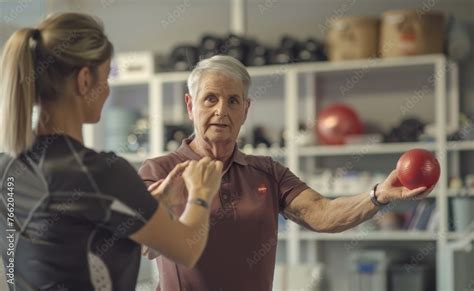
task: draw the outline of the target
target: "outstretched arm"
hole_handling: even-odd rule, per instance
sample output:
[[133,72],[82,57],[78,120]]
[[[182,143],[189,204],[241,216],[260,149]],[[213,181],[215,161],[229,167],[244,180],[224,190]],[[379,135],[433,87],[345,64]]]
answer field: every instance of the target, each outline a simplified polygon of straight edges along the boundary
[[[297,196],[288,206],[285,210],[285,214],[292,220],[299,224],[315,231],[332,233],[339,232],[352,228],[361,223],[373,217],[380,207],[373,204],[369,196],[369,192],[363,193],[353,196],[330,199],[325,198],[317,192],[311,189],[307,189]],[[379,202],[385,203],[397,200],[416,199],[423,199],[431,192],[432,188],[421,187],[411,190],[401,185],[398,180],[395,169],[383,182],[378,185],[376,195]]]

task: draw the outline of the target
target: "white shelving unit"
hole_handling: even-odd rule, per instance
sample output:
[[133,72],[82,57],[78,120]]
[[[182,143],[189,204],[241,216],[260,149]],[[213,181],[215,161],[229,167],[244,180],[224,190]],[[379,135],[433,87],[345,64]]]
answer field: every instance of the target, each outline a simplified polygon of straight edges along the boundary
[[[431,69],[431,73],[435,76],[433,85],[434,105],[433,121],[436,129],[435,142],[376,144],[367,145],[364,151],[364,156],[399,154],[413,148],[422,148],[433,151],[437,155],[442,170],[436,193],[432,195],[439,213],[439,228],[437,233],[404,231],[385,231],[362,233],[352,231],[336,234],[323,234],[304,231],[296,224],[289,222],[285,232],[278,234],[279,241],[286,244],[287,264],[298,264],[301,256],[301,241],[307,241],[312,249],[318,249],[318,243],[326,241],[350,241],[355,239],[362,241],[428,241],[437,243],[437,277],[439,290],[446,285],[443,266],[439,252],[449,240],[457,239],[460,235],[448,232],[448,197],[455,197],[461,195],[474,196],[474,194],[463,191],[448,191],[448,168],[456,174],[459,170],[459,151],[474,151],[474,141],[447,142],[447,128],[456,128],[459,115],[459,90],[457,86],[457,65],[450,62],[442,55],[423,56],[386,59],[363,60],[334,63],[325,62],[266,66],[248,68],[252,78],[278,76],[284,84],[283,88],[284,115],[287,137],[285,147],[277,151],[267,150],[257,150],[247,151],[248,154],[273,155],[277,158],[284,158],[286,164],[298,177],[302,172],[301,159],[340,157],[353,155],[361,150],[361,145],[331,146],[300,146],[297,141],[299,120],[301,115],[299,103],[304,101],[305,115],[315,119],[318,109],[316,100],[317,94],[318,78],[338,78],[338,74],[363,70],[367,72],[418,68],[422,67]],[[148,112],[150,124],[150,152],[141,155],[129,154],[123,155],[132,162],[139,163],[150,157],[155,157],[166,153],[163,141],[165,121],[161,118],[165,113],[165,86],[173,86],[174,97],[182,100],[184,95],[183,86],[189,74],[188,72],[177,72],[175,73],[160,73],[144,78],[127,80],[117,79],[110,81],[110,86],[114,88],[126,86],[148,86]],[[103,145],[96,143],[98,126],[86,126],[85,131],[86,145],[103,150]],[[180,108],[184,107],[184,101],[174,107],[175,116],[174,121],[184,120]],[[302,97],[300,93],[301,80],[305,80],[306,96]],[[453,162],[448,162],[450,153],[453,157]],[[449,91],[446,83],[450,82]],[[251,86],[260,86],[255,83]]]
[[334,241],[399,241],[436,241],[437,237],[436,233],[432,233],[424,231],[387,231],[367,232],[347,231],[342,233],[332,234],[324,234],[311,232],[307,231],[300,232],[300,239],[303,240],[317,241],[321,240]]
[[474,149],[474,141],[450,141],[452,142],[448,142],[447,147],[448,150],[453,152],[458,151],[473,151]]
[[[402,153],[410,149],[417,148],[422,148],[428,150],[436,150],[436,143],[419,142],[415,142],[411,143],[408,142],[406,143],[373,144],[364,145],[363,152],[364,155],[389,154]],[[330,156],[353,155],[361,152],[361,145],[343,145],[339,146],[320,146],[302,147],[298,148],[299,156],[310,156],[314,157],[319,156]]]

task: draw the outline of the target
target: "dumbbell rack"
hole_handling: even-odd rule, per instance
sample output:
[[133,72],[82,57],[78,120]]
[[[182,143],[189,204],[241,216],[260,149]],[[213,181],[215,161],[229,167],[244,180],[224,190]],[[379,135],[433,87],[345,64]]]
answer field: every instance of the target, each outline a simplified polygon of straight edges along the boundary
[[[436,243],[436,261],[438,290],[451,290],[446,284],[445,270],[441,261],[442,251],[450,240],[458,238],[460,234],[448,232],[448,197],[459,195],[448,191],[448,170],[453,175],[460,175],[460,151],[474,151],[474,141],[448,142],[446,138],[447,128],[457,128],[459,115],[458,69],[456,64],[449,61],[442,55],[423,56],[382,59],[362,60],[333,63],[325,62],[278,65],[248,68],[254,82],[252,86],[254,90],[266,85],[254,81],[259,78],[279,78],[272,86],[281,88],[281,103],[287,135],[286,147],[279,152],[280,158],[284,158],[286,165],[298,176],[303,177],[317,166],[317,162],[310,164],[305,161],[318,157],[350,157],[360,152],[360,146],[301,146],[298,142],[298,124],[303,115],[308,120],[316,120],[320,98],[319,93],[325,92],[324,84],[337,84],[338,79],[362,72],[369,78],[373,73],[402,70],[403,72],[412,71],[416,74],[419,67],[433,75],[432,91],[427,98],[434,102],[434,113],[431,117],[435,127],[435,142],[380,144],[371,145],[362,156],[400,154],[407,150],[415,147],[428,149],[436,153],[442,169],[440,180],[431,198],[436,200],[440,220],[437,233],[400,231],[384,231],[362,234],[352,231],[335,234],[322,234],[303,230],[296,224],[288,222],[288,227],[279,236],[279,246],[286,250],[285,263],[289,265],[300,264],[302,254],[302,241],[307,245],[307,263],[317,263],[322,261],[319,244],[328,241],[378,241],[431,242]],[[133,164],[141,163],[147,158],[159,156],[166,153],[163,139],[165,122],[183,123],[187,121],[184,102],[184,85],[189,73],[184,71],[175,73],[159,73],[143,78],[109,80],[112,91],[109,103],[120,94],[122,99],[129,98],[130,91],[125,88],[136,88],[137,94],[147,94],[146,102],[138,107],[146,108],[150,124],[149,139],[150,143],[149,152],[144,154],[121,154]],[[101,121],[98,125],[84,127],[85,144],[89,147],[102,151],[107,134]],[[337,193],[321,193],[329,198],[338,197]],[[260,150],[255,153],[273,155],[270,151]],[[278,113],[272,113],[272,118],[279,117]],[[389,86],[385,90],[390,91],[394,89]],[[336,79],[335,83],[331,83],[331,78]],[[256,110],[253,104],[250,111]],[[380,89],[380,84],[373,84]],[[118,105],[128,102],[117,102]],[[268,115],[269,112],[259,112]]]

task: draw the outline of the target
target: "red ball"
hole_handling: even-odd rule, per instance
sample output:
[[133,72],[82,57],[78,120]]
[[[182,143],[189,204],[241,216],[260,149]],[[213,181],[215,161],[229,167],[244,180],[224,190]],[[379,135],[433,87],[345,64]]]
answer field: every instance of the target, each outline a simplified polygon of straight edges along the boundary
[[414,189],[420,187],[425,187],[429,188],[436,184],[440,176],[440,168],[439,163],[435,156],[431,152],[421,149],[414,149],[406,152],[398,160],[396,169],[398,178],[402,185],[410,189]]
[[324,108],[318,115],[316,127],[316,135],[318,136],[320,143],[332,145],[345,144],[345,139],[347,135],[361,134],[363,130],[363,125],[356,112],[350,107],[343,104],[337,103]]

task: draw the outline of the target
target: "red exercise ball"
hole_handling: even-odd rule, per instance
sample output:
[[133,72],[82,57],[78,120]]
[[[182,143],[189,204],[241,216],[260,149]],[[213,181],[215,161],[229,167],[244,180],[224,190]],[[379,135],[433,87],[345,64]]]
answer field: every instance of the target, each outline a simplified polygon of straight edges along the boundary
[[332,145],[345,144],[345,139],[347,135],[361,134],[363,130],[363,125],[356,112],[350,107],[343,104],[337,103],[324,108],[318,115],[316,127],[316,133],[319,139],[320,143]]
[[421,149],[413,149],[404,153],[397,162],[397,176],[402,185],[409,189],[413,189],[424,186],[429,188],[436,184],[440,175],[440,168],[439,163],[435,156],[429,151]]

